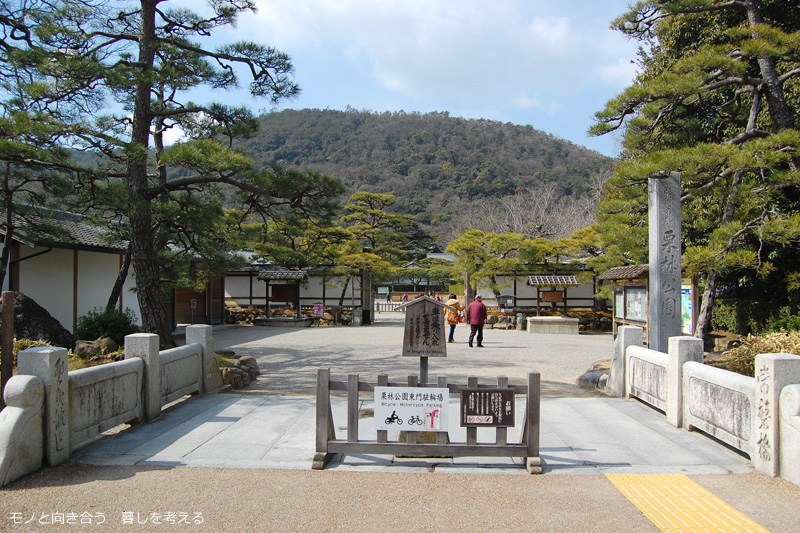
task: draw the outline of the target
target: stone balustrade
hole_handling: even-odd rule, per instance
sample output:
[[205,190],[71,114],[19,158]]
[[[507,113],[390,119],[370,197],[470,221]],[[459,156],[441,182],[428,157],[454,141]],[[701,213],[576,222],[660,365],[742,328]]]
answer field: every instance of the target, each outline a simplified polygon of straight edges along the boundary
[[[186,328],[186,346],[160,352],[158,336],[151,334],[133,334],[125,338],[125,360],[104,365],[67,372],[67,349],[55,347],[42,347],[21,351],[18,355],[18,374],[6,385],[5,399],[8,406],[0,415],[0,487],[39,468],[43,461],[52,466],[62,463],[68,459],[72,451],[104,431],[122,423],[151,420],[158,417],[163,406],[187,394],[211,392],[222,387],[222,379],[218,368],[210,325],[195,325]],[[38,401],[36,391],[41,389],[43,398]],[[19,436],[25,434],[22,442]]]
[[800,357],[793,354],[758,354],[755,361],[755,378],[702,364],[704,343],[695,337],[669,337],[667,354],[642,347],[643,333],[640,327],[623,326],[619,328],[607,389],[612,393],[627,397],[635,397],[665,412],[667,420],[672,426],[700,430],[749,455],[756,470],[772,477],[780,476],[800,486],[800,403]]

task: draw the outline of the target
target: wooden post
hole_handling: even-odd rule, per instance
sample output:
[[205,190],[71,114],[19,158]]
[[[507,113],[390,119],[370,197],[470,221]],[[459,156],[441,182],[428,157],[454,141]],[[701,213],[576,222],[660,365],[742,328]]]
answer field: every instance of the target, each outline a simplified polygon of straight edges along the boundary
[[[472,426],[466,428],[466,445],[477,445],[477,427]],[[470,376],[468,379],[468,388],[473,389],[478,388],[478,378],[474,376]]]
[[316,452],[312,464],[312,469],[323,469],[333,455],[328,452],[328,441],[335,430],[333,426],[332,413],[330,402],[330,368],[323,369],[319,368],[317,372],[316,413]]
[[[507,445],[507,427],[496,427],[496,445]],[[508,388],[508,378],[505,376],[499,376],[497,380],[497,388]]]
[[11,379],[13,372],[14,319],[14,291],[3,291],[2,296],[2,316],[0,326],[2,329],[2,338],[0,341],[0,348],[2,351],[2,355],[0,359],[0,409],[5,408],[4,394],[6,383]]
[[[387,430],[377,430],[377,436],[376,441],[379,443],[388,443],[388,434]],[[377,385],[383,387],[388,386],[388,376],[389,375],[385,374],[378,375]]]
[[428,357],[420,357],[420,383],[424,385],[428,383]]
[[525,428],[527,435],[527,453],[526,468],[529,473],[534,474],[542,474],[541,459],[539,455],[540,423],[540,375],[537,371],[528,374],[527,384],[528,392],[527,398]]
[[350,374],[348,377],[348,420],[347,442],[358,442],[358,405],[359,401],[358,390],[358,386],[359,374]]

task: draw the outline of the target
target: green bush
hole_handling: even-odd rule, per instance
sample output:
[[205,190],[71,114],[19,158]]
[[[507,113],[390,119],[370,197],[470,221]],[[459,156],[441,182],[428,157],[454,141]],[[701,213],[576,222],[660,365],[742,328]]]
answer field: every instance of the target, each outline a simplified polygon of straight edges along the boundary
[[792,315],[788,316],[783,316],[772,321],[770,325],[770,331],[785,331],[789,332],[796,331],[800,331],[800,316],[796,315]]
[[711,325],[713,330],[721,330],[743,335],[763,333],[770,330],[770,325],[772,321],[778,318],[778,314],[771,302],[763,302],[740,298],[717,298],[713,307]]
[[94,340],[101,337],[109,337],[115,341],[118,345],[123,346],[125,336],[139,331],[133,311],[127,308],[123,311],[116,309],[95,308],[79,318],[76,330],[76,335],[79,339],[88,340]]

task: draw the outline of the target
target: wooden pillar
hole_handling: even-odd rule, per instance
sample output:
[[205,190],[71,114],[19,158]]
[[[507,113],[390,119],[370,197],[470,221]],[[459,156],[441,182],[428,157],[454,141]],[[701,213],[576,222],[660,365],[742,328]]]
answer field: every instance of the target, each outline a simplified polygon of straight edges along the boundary
[[2,296],[2,337],[0,344],[2,351],[2,355],[0,361],[0,408],[5,407],[3,394],[7,382],[11,379],[13,372],[14,319],[14,291],[3,291]]

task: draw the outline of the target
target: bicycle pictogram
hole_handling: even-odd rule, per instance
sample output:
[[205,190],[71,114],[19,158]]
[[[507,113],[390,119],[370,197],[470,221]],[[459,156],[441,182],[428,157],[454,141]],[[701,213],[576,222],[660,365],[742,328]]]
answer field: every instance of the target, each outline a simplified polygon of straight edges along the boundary
[[410,426],[415,424],[420,425],[424,424],[421,418],[417,415],[413,415],[408,421]]

